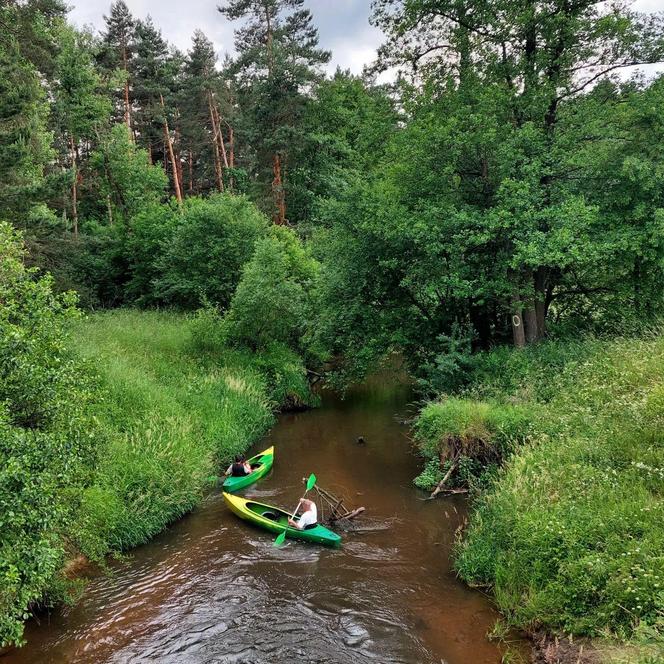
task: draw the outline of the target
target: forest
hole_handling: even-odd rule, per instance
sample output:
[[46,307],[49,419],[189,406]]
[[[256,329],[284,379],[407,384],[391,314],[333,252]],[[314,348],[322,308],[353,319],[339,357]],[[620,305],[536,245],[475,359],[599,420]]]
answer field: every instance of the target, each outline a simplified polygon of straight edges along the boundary
[[230,458],[260,437],[279,410],[316,406],[309,382],[314,376],[343,391],[398,354],[416,385],[420,410],[412,431],[425,465],[415,485],[429,492],[449,486],[469,491],[473,505],[468,532],[456,545],[456,572],[470,584],[490,588],[507,626],[613,639],[645,647],[642,662],[661,662],[651,649],[664,640],[664,336],[664,77],[653,65],[664,62],[664,14],[641,13],[622,0],[372,0],[370,21],[385,34],[376,59],[361,75],[325,71],[332,54],[321,48],[314,16],[302,0],[223,0],[217,18],[234,23],[236,41],[222,54],[200,30],[185,53],[170,45],[150,16],[134,16],[123,0],[111,2],[99,32],[74,27],[62,0],[0,0],[0,645],[21,644],[24,622],[41,606],[72,600],[81,585],[66,570],[78,555],[96,561],[147,541],[197,504]]

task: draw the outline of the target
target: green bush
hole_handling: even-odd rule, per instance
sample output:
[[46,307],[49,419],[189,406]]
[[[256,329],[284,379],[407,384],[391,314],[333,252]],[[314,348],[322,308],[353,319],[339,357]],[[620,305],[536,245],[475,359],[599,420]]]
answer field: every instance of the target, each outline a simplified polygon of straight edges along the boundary
[[253,255],[255,242],[266,234],[269,222],[248,199],[241,196],[217,195],[207,199],[190,198],[185,201],[178,223],[171,236],[164,244],[163,252],[157,264],[159,275],[153,279],[155,296],[162,302],[187,309],[197,309],[207,300],[223,308],[227,307],[240,279],[242,267]]
[[[467,535],[457,550],[457,569],[469,583],[492,586],[499,606],[514,625],[525,627],[546,626],[577,634],[594,635],[609,631],[626,638],[645,630],[664,638],[664,439],[662,435],[664,368],[664,336],[652,334],[642,338],[577,342],[565,349],[562,343],[544,344],[527,354],[501,352],[509,373],[516,364],[523,368],[503,382],[508,398],[519,395],[524,407],[530,406],[539,413],[535,444],[523,447],[507,463],[490,490],[475,506]],[[520,389],[517,377],[521,373],[525,385]],[[496,381],[489,388],[496,394]]]
[[318,264],[306,251],[294,232],[286,228],[274,226],[270,230],[269,235],[257,242],[254,255],[244,268],[242,278],[234,295],[225,322],[229,341],[256,349],[276,342],[297,350],[301,350],[303,337],[307,330],[307,324],[313,316],[312,291],[318,271]]
[[160,303],[154,286],[162,273],[163,254],[177,227],[179,211],[173,202],[170,204],[152,204],[145,207],[130,220],[130,233],[127,234],[124,248],[130,276],[125,288],[124,294],[127,301],[142,305]]
[[89,482],[95,459],[93,444],[99,432],[88,414],[87,407],[96,391],[86,369],[68,352],[67,329],[70,321],[78,316],[72,294],[54,295],[51,277],[39,277],[36,272],[25,268],[21,238],[6,224],[0,223],[0,645],[21,642],[23,621],[31,603],[41,600],[45,589],[53,582],[62,564],[67,536],[82,487]]

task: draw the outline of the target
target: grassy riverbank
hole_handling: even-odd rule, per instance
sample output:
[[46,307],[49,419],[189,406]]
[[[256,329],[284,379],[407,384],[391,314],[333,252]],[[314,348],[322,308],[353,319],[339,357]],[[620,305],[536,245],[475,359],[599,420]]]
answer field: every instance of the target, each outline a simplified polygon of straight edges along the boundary
[[200,319],[168,313],[117,310],[91,316],[77,325],[73,341],[77,352],[90,361],[100,375],[105,398],[96,411],[102,434],[98,451],[98,464],[92,484],[84,491],[75,539],[77,548],[94,559],[114,550],[125,550],[146,541],[196,505],[207,488],[212,486],[232,455],[251,445],[273,423],[273,413],[283,400],[306,402],[311,400],[303,367],[297,357],[281,349],[261,355],[210,346],[201,336],[206,330]]
[[660,331],[639,338],[608,341],[549,342],[521,352],[503,348],[477,358],[471,384],[459,398],[429,405],[419,419],[417,432],[424,449],[429,451],[446,440],[464,437],[507,458],[503,468],[484,480],[487,487],[475,504],[468,530],[457,551],[457,570],[469,584],[492,587],[497,603],[511,625],[532,629],[540,627],[569,634],[594,636],[611,635],[637,643],[658,643],[664,635],[664,337]]

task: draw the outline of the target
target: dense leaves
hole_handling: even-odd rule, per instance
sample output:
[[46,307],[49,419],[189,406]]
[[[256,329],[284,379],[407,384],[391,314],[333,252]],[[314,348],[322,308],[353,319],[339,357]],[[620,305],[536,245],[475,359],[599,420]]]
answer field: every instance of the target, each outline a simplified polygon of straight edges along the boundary
[[39,599],[62,565],[64,539],[81,488],[86,483],[94,461],[95,426],[86,407],[95,393],[80,362],[73,359],[68,347],[66,331],[69,321],[77,316],[73,294],[55,295],[52,289],[52,280],[24,267],[21,239],[5,224],[0,224],[0,410],[0,580],[0,643],[19,641],[28,604]]
[[208,300],[223,307],[227,306],[240,278],[241,267],[251,258],[256,240],[267,231],[267,220],[246,198],[220,195],[206,200],[196,199],[188,200],[161,259],[161,275],[155,282],[157,296],[167,302],[175,303],[184,308],[196,308]]

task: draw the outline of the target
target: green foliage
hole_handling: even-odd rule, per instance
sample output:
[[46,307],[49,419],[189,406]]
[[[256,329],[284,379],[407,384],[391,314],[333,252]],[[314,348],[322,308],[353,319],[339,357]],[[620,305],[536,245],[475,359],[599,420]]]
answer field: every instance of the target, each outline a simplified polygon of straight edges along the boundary
[[167,178],[160,166],[150,164],[147,152],[137,148],[125,124],[116,124],[105,138],[95,153],[91,154],[91,165],[100,175],[98,191],[100,207],[109,209],[109,224],[125,223],[145,207],[163,201]]
[[[23,56],[19,45],[10,34],[0,42],[0,220],[16,219],[22,227],[30,207],[44,199],[44,170],[54,155],[51,146],[52,136],[47,130],[47,121],[49,110],[46,93],[40,83],[39,73],[33,64]],[[0,12],[3,27],[11,23],[15,18],[12,13],[17,9],[2,7]]]
[[[236,75],[241,98],[243,130],[252,146],[252,169],[256,173],[257,198],[278,224],[284,224],[285,191],[292,155],[304,137],[303,118],[307,104],[307,91],[321,78],[320,66],[329,61],[331,53],[318,48],[318,30],[313,24],[310,10],[304,7],[304,0],[227,0],[217,8],[230,20],[243,20],[243,26],[235,31],[235,49],[238,55],[232,66],[232,72]],[[282,182],[272,182],[278,176]]]
[[355,178],[374,169],[385,154],[397,127],[398,116],[386,88],[370,85],[362,78],[337,70],[332,78],[321,81],[316,88],[314,97],[306,106],[303,118],[303,134],[294,151],[296,165],[291,170],[287,186],[290,218],[306,229],[313,227],[318,219],[321,201],[336,196]]
[[268,236],[258,241],[253,256],[243,269],[242,278],[233,297],[224,323],[227,328],[227,337],[230,342],[242,344],[255,349],[277,342],[297,350],[302,350],[302,339],[314,315],[312,297],[312,292],[318,272],[318,264],[309,255],[293,231],[282,227],[272,227]]
[[96,413],[107,435],[94,484],[84,492],[76,543],[86,555],[98,559],[112,550],[124,550],[148,540],[174,520],[195,507],[209,484],[209,477],[217,474],[233,455],[247,449],[273,421],[272,409],[294,398],[308,403],[308,388],[302,362],[288,350],[269,349],[258,355],[229,349],[220,344],[212,348],[192,344],[206,315],[193,318],[164,313],[125,310],[94,315],[75,329],[75,348],[86,358],[94,358],[108,397]]
[[167,302],[189,309],[198,307],[207,300],[223,308],[227,307],[240,278],[242,266],[252,257],[255,242],[267,232],[267,220],[247,198],[227,195],[219,195],[206,199],[188,199],[184,207],[178,224],[164,251],[159,265],[161,274],[155,281],[155,290],[158,297]]
[[0,224],[0,580],[0,644],[20,642],[23,623],[29,604],[41,600],[44,588],[53,580],[62,563],[65,541],[80,494],[80,488],[88,482],[95,458],[93,446],[98,431],[86,408],[94,395],[94,389],[85,369],[68,352],[67,327],[77,315],[73,294],[54,295],[51,280],[23,267],[24,253],[20,237],[6,224]]
[[156,283],[162,274],[163,255],[177,228],[180,220],[179,213],[173,200],[170,205],[154,204],[146,206],[137,214],[133,216],[130,222],[130,230],[124,243],[123,252],[126,257],[130,276],[124,291],[125,298],[140,305],[148,305],[160,301],[155,289]]
[[[503,399],[517,400],[538,413],[537,444],[524,447],[510,459],[489,493],[475,506],[468,535],[459,547],[457,564],[460,574],[470,583],[492,585],[499,606],[514,625],[543,625],[577,634],[595,635],[607,630],[626,638],[648,627],[661,637],[664,575],[664,501],[664,450],[661,437],[662,375],[664,371],[664,344],[658,331],[640,338],[579,342],[566,349],[562,344],[545,344],[536,352],[507,361],[508,369],[487,391],[496,396],[504,384]],[[524,365],[530,364],[519,387],[516,376]],[[502,364],[499,357],[492,364]]]

